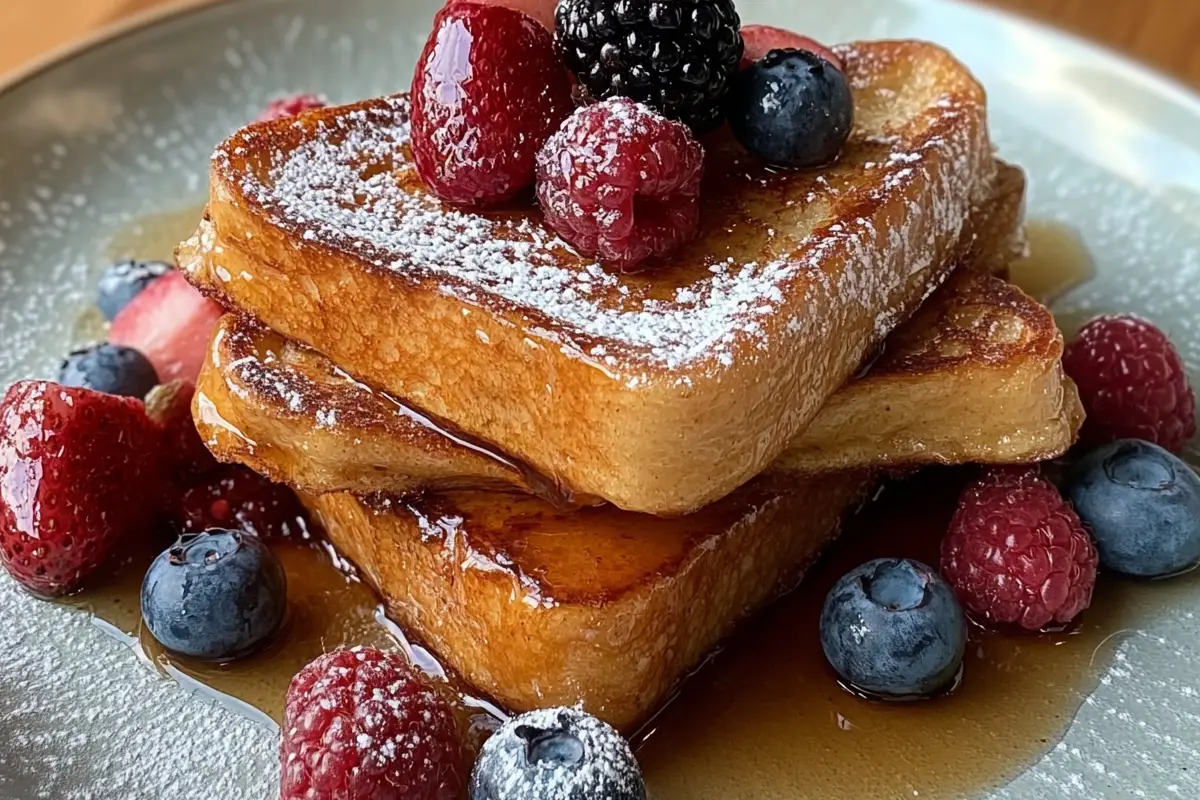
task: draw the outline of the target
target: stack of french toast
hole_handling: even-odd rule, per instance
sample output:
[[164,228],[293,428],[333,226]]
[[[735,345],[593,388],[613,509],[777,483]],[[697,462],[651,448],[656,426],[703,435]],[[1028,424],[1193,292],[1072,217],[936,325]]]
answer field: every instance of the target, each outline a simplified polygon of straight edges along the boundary
[[931,464],[1039,462],[1071,446],[1084,414],[1062,366],[1063,340],[1048,310],[1004,279],[1009,264],[1023,253],[1024,175],[996,158],[988,135],[985,93],[963,66],[936,46],[913,42],[862,42],[836,48],[854,92],[854,129],[836,164],[810,171],[765,168],[723,131],[708,136],[699,237],[647,272],[620,271],[580,255],[559,239],[532,205],[479,211],[443,204],[422,185],[411,158],[409,97],[398,95],[252,125],[223,143],[213,159],[208,213],[176,255],[190,282],[229,310],[216,331],[193,403],[195,423],[212,452],[298,489],[332,543],[385,599],[390,615],[472,685],[512,710],[579,704],[620,729],[632,729],[743,619],[794,585],[884,476]]

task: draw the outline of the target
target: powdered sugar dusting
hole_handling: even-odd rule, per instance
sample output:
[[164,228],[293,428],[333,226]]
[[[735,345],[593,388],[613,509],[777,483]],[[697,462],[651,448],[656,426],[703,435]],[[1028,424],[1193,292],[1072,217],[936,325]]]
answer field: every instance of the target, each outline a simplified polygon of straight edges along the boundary
[[[275,223],[296,229],[304,240],[317,241],[413,278],[435,277],[441,291],[473,304],[501,303],[558,332],[575,352],[586,353],[598,339],[622,350],[612,356],[636,356],[672,368],[707,358],[728,366],[741,340],[764,346],[770,337],[762,320],[790,303],[814,322],[829,323],[823,306],[835,297],[850,298],[858,307],[882,310],[877,328],[884,333],[897,316],[886,306],[893,279],[877,260],[895,256],[867,216],[847,221],[836,229],[795,230],[795,237],[773,236],[764,257],[747,260],[689,251],[682,257],[704,262],[705,268],[663,297],[662,289],[580,258],[533,214],[480,214],[445,206],[422,189],[408,160],[408,99],[400,95],[363,105],[306,131],[295,149],[274,155],[266,174],[228,172],[247,196],[264,207]],[[881,159],[879,180],[863,199],[879,205],[899,196],[921,174],[934,185],[930,233],[957,233],[980,177],[967,160],[978,143],[960,135],[929,140],[910,150],[897,149]],[[260,131],[248,130],[227,141],[214,156],[219,168],[227,168],[242,148],[255,149]],[[833,180],[815,181],[807,205],[818,210],[842,193]],[[929,266],[930,256],[919,257],[931,242],[910,242],[901,250],[915,270]],[[842,255],[848,267],[831,282],[820,266]],[[952,107],[934,109],[933,117],[946,120],[960,112]],[[934,170],[928,157],[935,150],[943,156]]]
[[[527,713],[509,722],[485,743],[480,756],[484,781],[476,779],[475,786],[484,782],[494,793],[480,793],[485,796],[547,800],[573,800],[584,797],[600,800],[621,800],[642,796],[640,770],[627,742],[607,724],[577,709],[567,708],[548,708]],[[578,741],[582,748],[583,757],[578,764],[567,765],[553,759],[534,760],[531,764],[528,754],[538,735],[547,732],[560,732]]]
[[[405,3],[357,0],[347,7],[316,0],[219,4],[173,29],[187,35],[129,35],[111,46],[90,51],[87,63],[50,70],[5,94],[0,124],[7,150],[0,159],[0,382],[51,373],[71,339],[74,319],[92,298],[95,280],[106,264],[105,242],[143,214],[203,201],[205,160],[214,143],[247,120],[274,94],[297,89],[323,90],[344,101],[395,90],[428,32]],[[99,631],[85,613],[34,600],[0,574],[0,686],[0,797],[78,800],[212,797],[224,800],[261,800],[277,793],[277,732],[187,694],[144,668],[130,650]],[[1153,147],[1127,149],[1089,109],[1103,109],[1109,122],[1130,106],[1127,98],[1149,99],[1118,72],[1095,60],[1084,70],[1064,66],[1054,92],[1030,92],[1031,82],[993,94],[992,115],[1003,155],[1028,168],[1034,180],[1033,215],[1059,217],[1080,228],[1098,262],[1099,278],[1063,302],[1068,313],[1135,310],[1169,329],[1194,374],[1200,366],[1200,234],[1195,176],[1177,172],[1192,150],[1164,134]],[[1085,704],[1063,742],[1009,787],[986,794],[995,799],[1200,797],[1196,736],[1200,691],[1193,677],[1200,655],[1194,592],[1178,584],[1180,601],[1123,642],[1115,670]],[[877,36],[951,35],[948,16],[967,18],[974,11],[891,0],[856,1],[798,21],[829,41],[870,33]],[[1062,52],[1037,30],[990,21],[995,52]],[[1121,179],[1110,156],[1147,156],[1151,150],[1177,171],[1172,181],[1155,182],[1137,159],[1138,181]],[[1055,144],[1046,132],[1068,114],[1114,149],[1078,139],[1079,151]],[[763,775],[759,765],[727,765],[740,790],[752,795]],[[1004,76],[988,65],[1013,63],[1001,58],[980,63],[985,84],[1002,90]],[[245,67],[233,71],[223,53],[235,48]],[[774,2],[771,9],[785,25],[792,6]],[[56,193],[50,202],[31,193],[36,184]],[[1154,198],[1147,187],[1170,184],[1175,190]],[[1082,78],[1092,78],[1101,95],[1081,91]],[[1039,98],[1056,113],[1030,115]],[[878,144],[894,146],[895,135],[881,131]],[[119,254],[165,258],[168,253],[132,252]],[[1079,156],[1090,147],[1096,162]]]

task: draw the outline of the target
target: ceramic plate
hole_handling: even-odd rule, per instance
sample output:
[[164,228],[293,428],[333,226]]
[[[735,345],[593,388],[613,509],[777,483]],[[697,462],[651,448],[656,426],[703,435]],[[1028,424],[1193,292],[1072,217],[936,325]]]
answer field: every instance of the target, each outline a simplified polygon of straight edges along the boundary
[[[256,114],[268,99],[290,90],[315,90],[339,102],[406,88],[436,3],[389,0],[243,0],[159,19],[85,47],[10,83],[0,94],[0,386],[25,375],[51,376],[66,343],[78,340],[97,276],[120,245],[113,238],[149,215],[193,210],[205,199],[207,158],[215,143]],[[827,41],[917,36],[946,44],[972,67],[990,91],[993,131],[1002,155],[1026,167],[1032,177],[1030,216],[1065,220],[1078,229],[1097,262],[1097,278],[1064,298],[1056,309],[1072,320],[1087,310],[1138,311],[1162,324],[1178,344],[1195,376],[1200,360],[1200,101],[1168,81],[1093,47],[992,11],[934,0],[845,0],[839,3],[739,0],[743,19],[792,27]],[[0,796],[8,798],[265,798],[275,791],[277,733],[269,727],[183,691],[140,665],[131,650],[95,627],[86,613],[32,600],[0,575]],[[991,798],[1200,797],[1200,621],[1192,616],[1200,590],[1126,634],[1105,675],[1058,745]],[[143,255],[166,256],[171,244],[142,239]],[[763,797],[747,784],[743,797]]]

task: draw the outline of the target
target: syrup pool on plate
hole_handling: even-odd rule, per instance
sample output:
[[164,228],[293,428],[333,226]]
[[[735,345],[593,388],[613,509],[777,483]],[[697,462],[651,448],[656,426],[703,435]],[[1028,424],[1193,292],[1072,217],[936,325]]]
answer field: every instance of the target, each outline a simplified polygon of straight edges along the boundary
[[[704,800],[708,798],[956,798],[973,796],[1018,774],[1058,741],[1107,666],[1124,633],[1158,610],[1181,602],[1195,577],[1138,584],[1102,574],[1092,606],[1073,630],[1037,636],[1006,636],[972,629],[962,683],[953,694],[933,701],[891,704],[861,699],[842,689],[821,655],[817,620],[826,591],[843,572],[875,556],[908,556],[936,565],[938,546],[970,469],[928,471],[890,487],[858,516],[797,590],[746,624],[633,739],[655,800]],[[206,693],[258,718],[279,720],[288,683],[303,663],[336,646],[360,644],[405,650],[435,677],[445,676],[438,664],[383,616],[376,596],[316,541],[272,542],[288,576],[290,617],[282,635],[265,653],[230,665],[203,664],[167,655],[141,628],[139,594],[143,574],[156,550],[129,555],[92,589],[69,601],[92,612],[101,626],[131,642],[146,661],[190,690]],[[1074,234],[1056,223],[1031,223],[1031,256],[1013,269],[1013,279],[1037,297],[1049,300],[1088,278],[1091,262]],[[110,247],[116,257],[168,258],[173,240],[190,234],[199,209],[144,220]],[[495,723],[487,703],[457,692],[478,733]]]
[[1073,629],[1052,635],[998,635],[972,627],[961,683],[953,694],[935,700],[893,703],[860,699],[841,688],[821,652],[817,622],[825,595],[842,573],[875,557],[911,557],[937,566],[939,545],[970,470],[930,470],[913,479],[889,486],[882,496],[848,524],[846,532],[793,593],[745,625],[710,663],[684,684],[678,697],[636,737],[635,746],[655,798],[713,798],[955,798],[973,797],[1016,776],[1056,744],[1108,666],[1124,634],[1157,610],[1183,601],[1190,589],[1190,576],[1174,582],[1138,583],[1101,575],[1091,607]]
[[1008,279],[1043,304],[1050,305],[1069,291],[1090,279],[1094,272],[1094,262],[1079,233],[1067,224],[1051,220],[1030,220],[1025,224],[1029,247],[1028,255],[1010,265]]
[[[1108,665],[1123,633],[1156,610],[1182,601],[1193,577],[1154,583],[1127,582],[1102,574],[1093,603],[1078,626],[1067,632],[1035,636],[1003,636],[972,629],[962,683],[952,695],[932,701],[893,704],[861,699],[842,689],[821,655],[817,620],[826,591],[847,569],[876,556],[908,556],[937,564],[937,548],[968,470],[934,470],[893,486],[847,525],[846,532],[795,591],[746,624],[633,740],[651,792],[657,800],[698,800],[736,797],[759,798],[897,797],[966,798],[1015,776],[1055,744]],[[69,601],[91,612],[106,630],[123,635],[148,663],[192,691],[208,695],[258,719],[280,721],[285,692],[293,674],[314,657],[337,646],[361,644],[407,651],[436,678],[441,667],[383,616],[373,591],[335,564],[335,554],[314,542],[272,542],[289,578],[289,618],[282,636],[262,654],[224,666],[178,658],[163,651],[140,625],[139,588],[153,552],[130,555],[90,589]],[[488,704],[463,691],[462,712],[479,734],[495,723]]]

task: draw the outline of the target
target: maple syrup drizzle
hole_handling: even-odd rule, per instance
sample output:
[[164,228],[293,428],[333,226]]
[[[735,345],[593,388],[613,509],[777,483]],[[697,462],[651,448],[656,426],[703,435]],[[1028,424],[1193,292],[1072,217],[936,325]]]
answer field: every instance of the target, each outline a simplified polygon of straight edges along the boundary
[[[685,682],[674,699],[633,738],[652,795],[659,800],[792,797],[955,798],[1005,782],[1056,744],[1102,675],[1124,634],[1159,609],[1182,602],[1200,576],[1187,576],[1164,582],[1130,582],[1102,574],[1091,608],[1073,629],[1049,635],[1003,635],[972,628],[962,683],[952,695],[929,701],[892,704],[861,699],[842,689],[821,655],[817,621],[825,593],[843,572],[875,556],[908,556],[937,565],[937,548],[969,469],[928,471],[892,487],[847,525],[846,532],[808,575],[800,588],[748,623],[707,664]],[[128,556],[95,588],[69,601],[92,612],[100,626],[136,645],[143,658],[191,690],[209,692],[249,715],[279,720],[288,682],[306,661],[340,644],[363,644],[403,651],[432,677],[457,689],[453,676],[382,614],[375,594],[341,568],[336,554],[311,542],[273,542],[288,576],[290,617],[283,635],[265,653],[231,665],[201,664],[167,654],[141,629],[139,589],[151,551]],[[1062,243],[1075,234],[1057,233],[1056,224],[1031,223],[1032,254],[1012,276],[1035,297],[1055,298],[1090,275],[1090,261]],[[470,716],[477,740],[503,716],[497,707],[459,691],[464,714]],[[141,245],[128,251],[157,255]]]
[[1185,601],[1196,578],[1187,576],[1164,583],[1133,582],[1102,574],[1090,610],[1067,632],[1035,635],[1003,635],[972,627],[961,685],[950,695],[930,701],[895,703],[864,700],[842,689],[821,653],[817,621],[825,595],[842,573],[874,557],[912,557],[937,566],[939,545],[969,470],[933,470],[894,486],[850,524],[838,543],[809,573],[798,590],[744,626],[708,665],[683,685],[679,696],[637,736],[638,754],[656,798],[780,797],[797,798],[857,797],[898,798],[960,798],[1005,783],[1058,743],[1086,697],[1094,690],[1125,633],[1160,609]]
[[[1183,601],[1197,575],[1165,582],[1139,583],[1102,576],[1091,608],[1071,631],[1038,635],[999,635],[972,628],[962,683],[952,695],[930,701],[892,704],[861,699],[843,689],[821,655],[817,621],[826,591],[847,570],[875,556],[908,556],[937,565],[937,548],[968,470],[934,470],[893,487],[851,522],[837,544],[813,567],[799,589],[750,622],[682,686],[677,696],[633,739],[653,797],[665,800],[730,797],[890,797],[955,798],[1005,782],[1050,749],[1060,738],[1106,668],[1124,633],[1158,609]],[[478,742],[504,713],[454,680],[432,654],[407,639],[401,629],[383,615],[373,591],[335,565],[336,554],[311,542],[272,542],[288,576],[290,613],[284,634],[263,653],[233,664],[213,665],[167,654],[140,624],[139,589],[152,553],[140,553],[117,565],[108,579],[69,601],[90,611],[102,628],[134,645],[144,661],[190,690],[206,694],[255,719],[280,721],[287,684],[304,663],[339,645],[364,644],[407,653],[410,659],[457,698]]]
[[1068,292],[1089,280],[1094,274],[1094,261],[1078,231],[1064,223],[1052,220],[1031,220],[1026,223],[1029,251],[1028,255],[1010,265],[1009,280],[1043,304],[1050,305]]

